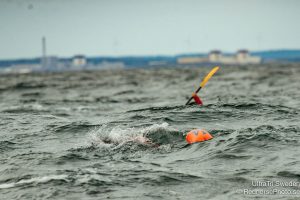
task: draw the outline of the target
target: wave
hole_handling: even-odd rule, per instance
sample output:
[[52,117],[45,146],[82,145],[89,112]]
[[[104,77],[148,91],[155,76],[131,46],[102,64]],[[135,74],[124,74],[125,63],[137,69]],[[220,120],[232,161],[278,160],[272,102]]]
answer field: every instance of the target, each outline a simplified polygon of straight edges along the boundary
[[49,125],[48,127],[54,131],[54,132],[59,133],[76,133],[89,130],[89,129],[94,128],[99,126],[97,125],[90,124],[79,122],[73,122],[63,125]]
[[159,111],[170,110],[183,109],[188,107],[184,105],[180,105],[178,106],[168,106],[156,107],[152,107],[137,109],[126,111],[129,112],[133,112],[148,111],[154,111],[152,112]]
[[154,124],[150,126],[141,128],[126,128],[119,126],[114,127],[110,127],[107,125],[103,125],[99,128],[91,131],[88,136],[91,144],[103,146],[108,147],[117,146],[121,146],[127,143],[133,143],[145,145],[154,146],[173,143],[176,142],[175,138],[180,139],[182,139],[183,136],[181,132],[175,129],[169,127],[168,123],[164,123],[160,124]]
[[286,171],[281,171],[276,174],[281,177],[292,178],[300,179],[300,174],[296,172]]
[[45,95],[41,92],[27,92],[20,95],[23,97],[42,97],[40,96]]
[[39,89],[47,87],[47,85],[43,83],[26,82],[25,82],[20,82],[12,86],[12,89],[16,89],[20,90],[25,89]]
[[60,180],[66,182],[67,182],[67,175],[50,175],[48,176],[38,177],[27,179],[22,179],[16,182],[6,183],[4,183],[0,184],[0,189],[6,189],[10,188],[17,187],[25,185],[33,184],[46,183],[50,181],[56,180]]
[[25,113],[40,112],[44,112],[49,111],[48,109],[43,106],[39,104],[33,104],[31,105],[15,106],[13,106],[6,108],[2,110],[1,111],[1,112],[14,113]]
[[[67,162],[75,162],[85,160],[92,160],[100,158],[104,159],[108,158],[112,160],[112,156],[121,157],[124,159],[131,157],[135,157],[144,155],[145,151],[161,153],[168,152],[172,149],[179,149],[175,147],[186,145],[185,144],[182,131],[171,128],[166,122],[161,124],[154,124],[150,126],[142,127],[133,127],[115,126],[112,124],[105,124],[98,127],[94,127],[87,133],[87,137],[84,143],[80,142],[75,146],[68,150],[65,154],[55,158],[57,164],[64,164]],[[73,127],[72,124],[61,127],[59,131],[66,132],[66,128],[70,132],[75,131],[79,132],[78,128],[82,129],[90,128],[90,126],[81,125]]]
[[11,150],[13,150],[17,147],[14,147],[18,144],[17,143],[9,141],[0,141],[0,152],[5,152]]

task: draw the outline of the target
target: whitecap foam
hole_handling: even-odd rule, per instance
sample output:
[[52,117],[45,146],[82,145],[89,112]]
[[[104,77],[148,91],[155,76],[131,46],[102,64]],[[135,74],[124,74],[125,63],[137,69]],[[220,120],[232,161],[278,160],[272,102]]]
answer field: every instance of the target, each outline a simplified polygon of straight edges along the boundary
[[131,128],[133,127],[126,128],[118,126],[116,127],[110,127],[106,125],[102,125],[100,128],[94,129],[88,133],[88,142],[93,144],[94,145],[98,145],[106,147],[110,147],[113,145],[121,145],[128,142],[133,142],[141,144],[151,144],[151,141],[148,136],[154,133],[160,132],[177,131],[174,129],[169,128],[169,124],[167,123],[164,123],[160,124],[154,124],[150,126],[141,128]]
[[67,177],[67,175],[51,175],[49,176],[40,177],[36,177],[29,179],[23,179],[17,182],[8,183],[0,184],[0,189],[6,189],[16,187],[23,185],[35,183],[44,183],[48,182],[52,180],[65,180]]

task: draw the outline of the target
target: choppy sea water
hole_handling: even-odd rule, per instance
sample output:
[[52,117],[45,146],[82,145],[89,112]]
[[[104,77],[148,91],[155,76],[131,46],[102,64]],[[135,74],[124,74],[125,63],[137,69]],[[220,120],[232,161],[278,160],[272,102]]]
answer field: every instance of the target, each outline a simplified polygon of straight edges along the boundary
[[[300,183],[300,113],[300,65],[269,65],[267,66],[222,67],[199,93],[205,105],[201,107],[194,105],[185,106],[186,99],[197,87],[203,77],[211,68],[190,68],[140,69],[105,71],[15,75],[0,75],[0,82],[0,199],[185,199],[251,199],[255,197],[259,199],[298,199],[300,195],[286,194],[245,194],[245,189],[268,191],[272,189],[295,191],[300,190],[300,186],[276,186],[264,187],[254,186],[257,182],[270,181],[284,183],[291,181]],[[193,128],[204,128],[214,136],[212,140],[191,145],[185,143],[185,134]]]

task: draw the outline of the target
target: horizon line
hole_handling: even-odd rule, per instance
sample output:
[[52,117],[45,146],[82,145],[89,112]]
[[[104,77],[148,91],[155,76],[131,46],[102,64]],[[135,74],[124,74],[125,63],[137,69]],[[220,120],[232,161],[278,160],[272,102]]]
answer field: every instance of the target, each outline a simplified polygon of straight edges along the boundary
[[[49,57],[55,57],[65,59],[71,58],[77,55],[82,55],[86,57],[87,58],[107,57],[108,58],[118,58],[137,57],[141,57],[139,58],[146,57],[176,57],[182,55],[186,55],[201,54],[206,55],[215,50],[221,51],[224,54],[233,54],[239,51],[240,50],[247,50],[251,53],[271,52],[274,51],[300,51],[300,48],[295,49],[291,48],[285,48],[258,50],[250,50],[246,48],[240,48],[233,52],[231,51],[223,51],[220,49],[216,48],[206,52],[186,52],[171,54],[140,54],[142,55],[134,54],[115,55],[109,54],[111,55],[86,55],[82,53],[73,54],[72,56],[61,56],[53,54],[50,54],[46,56]],[[24,60],[39,59],[43,57],[41,56],[36,56],[34,57],[29,57],[9,58],[0,58],[0,61],[5,61],[20,60]]]

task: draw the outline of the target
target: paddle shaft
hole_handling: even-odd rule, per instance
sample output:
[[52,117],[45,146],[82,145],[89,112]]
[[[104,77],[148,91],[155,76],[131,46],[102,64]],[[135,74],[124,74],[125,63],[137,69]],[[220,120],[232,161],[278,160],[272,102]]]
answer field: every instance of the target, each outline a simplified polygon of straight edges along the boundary
[[[195,91],[195,95],[196,94],[200,91],[202,87],[201,86]],[[188,105],[193,98],[193,96],[191,97],[190,98],[185,105]]]
[[218,71],[219,67],[217,66],[213,68],[205,77],[201,83],[200,86],[190,98],[185,105],[188,105],[193,98],[193,95],[198,93],[201,89],[201,88],[205,86],[205,85],[212,76]]

